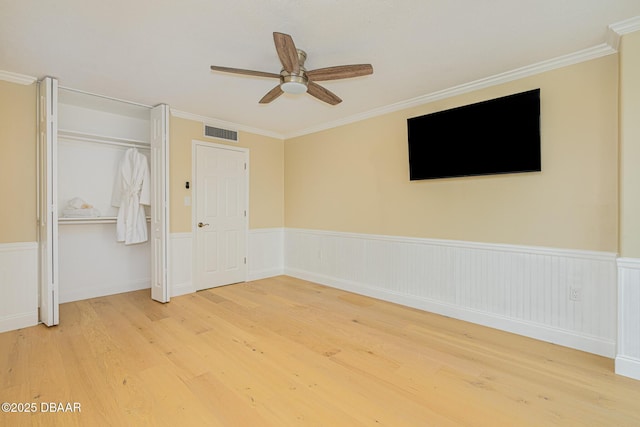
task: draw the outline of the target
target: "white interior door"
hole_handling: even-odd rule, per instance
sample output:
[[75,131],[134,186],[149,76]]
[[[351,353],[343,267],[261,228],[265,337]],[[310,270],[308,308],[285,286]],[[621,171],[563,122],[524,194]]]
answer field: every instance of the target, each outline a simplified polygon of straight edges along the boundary
[[151,145],[151,250],[151,268],[152,274],[151,293],[152,299],[164,303],[169,301],[168,266],[168,232],[169,216],[168,207],[169,195],[168,178],[169,172],[168,155],[168,140],[169,108],[163,104],[151,109],[151,135],[150,139]]
[[40,321],[48,326],[58,325],[59,321],[58,262],[58,216],[56,204],[57,194],[57,108],[58,83],[55,79],[47,77],[39,82],[38,95],[38,190],[38,214],[39,270],[39,313]]
[[197,290],[245,281],[247,269],[246,258],[247,218],[248,150],[240,148],[194,142],[193,148],[195,169],[194,174],[194,184],[195,196],[193,201],[195,246],[194,251],[194,283]]

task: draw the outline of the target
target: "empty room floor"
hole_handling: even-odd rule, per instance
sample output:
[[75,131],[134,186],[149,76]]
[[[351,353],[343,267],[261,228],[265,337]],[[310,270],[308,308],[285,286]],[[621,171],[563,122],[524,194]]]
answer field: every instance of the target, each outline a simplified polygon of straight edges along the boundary
[[285,276],[278,277],[226,286],[177,297],[163,305],[150,300],[148,289],[60,305],[60,325],[49,329],[42,325],[0,334],[0,401],[11,403],[17,412],[0,412],[1,426],[41,425],[80,426],[338,426],[640,426],[640,382],[613,374],[613,360]]

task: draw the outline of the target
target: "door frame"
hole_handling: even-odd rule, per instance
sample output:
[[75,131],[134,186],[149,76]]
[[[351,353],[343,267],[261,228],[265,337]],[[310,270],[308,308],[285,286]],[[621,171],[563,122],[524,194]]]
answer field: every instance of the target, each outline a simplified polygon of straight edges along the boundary
[[250,261],[249,252],[249,222],[250,208],[249,201],[250,179],[250,152],[249,148],[232,146],[230,145],[193,139],[192,142],[192,165],[191,169],[192,173],[191,190],[191,211],[192,257],[192,284],[194,291],[197,289],[197,262],[196,258],[197,244],[197,240],[196,236],[197,230],[197,199],[195,190],[197,183],[197,173],[196,150],[198,146],[215,149],[228,150],[243,153],[246,166],[245,193],[245,199],[246,219],[244,224],[245,240],[245,249],[246,265],[243,282],[246,282],[249,276],[249,265]]

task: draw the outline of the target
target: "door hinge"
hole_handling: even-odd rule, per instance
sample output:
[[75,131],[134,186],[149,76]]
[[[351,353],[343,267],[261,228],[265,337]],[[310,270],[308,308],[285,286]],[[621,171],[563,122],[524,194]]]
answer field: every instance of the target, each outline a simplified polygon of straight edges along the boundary
[[244,257],[244,264],[247,264],[247,259],[248,258]]
[[245,161],[244,166],[244,170],[247,170],[247,164]]
[[247,211],[245,209],[244,211],[244,217],[248,216],[247,215]]

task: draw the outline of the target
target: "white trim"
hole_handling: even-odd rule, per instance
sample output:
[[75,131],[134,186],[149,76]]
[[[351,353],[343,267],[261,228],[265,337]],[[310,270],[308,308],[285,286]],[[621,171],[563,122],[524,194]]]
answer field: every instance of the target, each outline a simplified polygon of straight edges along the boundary
[[264,227],[266,228],[261,228],[251,229],[250,232],[257,235],[261,234],[280,233],[284,231],[284,228],[280,227]]
[[640,30],[640,15],[629,19],[612,24],[608,26],[607,35],[607,42],[613,49],[618,50],[619,48],[620,41],[623,35],[631,33]]
[[2,80],[13,83],[25,85],[30,85],[36,82],[38,78],[30,76],[17,73],[10,72],[8,71],[0,70],[0,80]]
[[270,269],[266,269],[255,271],[251,271],[248,276],[247,281],[254,281],[274,277],[279,276],[285,274],[283,268],[272,268]]
[[621,258],[617,258],[617,261],[618,267],[623,268],[629,269],[640,270],[640,259],[636,258],[631,258],[619,257]]
[[0,243],[0,253],[5,252],[27,251],[34,250],[38,249],[38,242],[17,242],[15,243]]
[[[594,251],[533,246],[465,241],[414,237],[383,235],[367,234],[348,232],[295,228],[288,228],[285,230],[303,233],[311,233],[317,235],[357,238],[365,237],[369,240],[379,240],[402,243],[417,243],[450,247],[466,248],[518,253],[523,253],[574,258],[587,259],[614,262],[617,260],[622,260],[625,258],[617,258],[617,254],[612,252]],[[640,268],[640,259],[638,262],[638,268]]]
[[120,281],[98,287],[89,286],[84,289],[76,289],[69,291],[64,291],[60,293],[59,304],[76,301],[129,292],[151,288],[151,280],[143,279],[139,280],[124,282]]
[[192,293],[197,292],[194,288],[193,283],[190,281],[186,282],[173,284],[171,286],[170,294],[171,298]]
[[608,28],[620,36],[634,32],[640,30],[640,16],[636,16],[610,25]]
[[[612,358],[616,356],[616,253],[605,252],[394,236],[389,236],[287,228],[285,232],[284,274],[385,300],[519,334]],[[580,288],[582,297],[572,301],[568,293],[573,288]]]
[[640,258],[619,258],[617,262],[618,268],[617,311],[617,353],[615,361],[615,373],[640,380],[640,336],[638,306],[640,299]]
[[[271,228],[248,229],[248,248],[247,252],[248,262],[248,271],[247,280],[250,281],[282,275],[284,271],[284,228],[275,227]],[[192,249],[192,243],[193,233],[189,232],[170,234],[171,246],[171,269],[170,288],[172,297],[196,292],[192,279],[193,270]]]
[[248,268],[249,272],[248,280],[252,281],[284,274],[284,228],[261,228],[249,230]]
[[28,327],[34,326],[38,324],[38,314],[37,310],[33,311],[20,313],[8,316],[4,316],[0,317],[0,333]]
[[326,130],[410,108],[485,88],[509,82],[545,72],[616,53],[616,50],[605,42],[599,45],[555,58],[519,68],[449,88],[365,112],[315,126],[285,134],[285,139],[301,136]]
[[229,127],[252,133],[280,139],[287,139],[318,132],[391,113],[485,88],[524,78],[530,76],[616,53],[616,48],[611,46],[612,41],[555,58],[519,68],[439,91],[389,105],[315,126],[283,134],[223,121],[177,110],[172,108],[171,114],[177,117],[222,127]]
[[230,122],[208,117],[186,112],[172,108],[170,110],[172,116],[203,123],[205,125],[224,128],[238,131],[238,132],[242,131],[274,138],[282,140],[285,139],[283,135],[276,132],[270,131],[248,126]]
[[183,233],[170,233],[169,238],[171,240],[169,262],[170,266],[169,291],[171,297],[187,294],[196,292],[192,280],[192,272],[193,268],[192,255],[192,232],[185,232]]
[[221,127],[228,127],[252,133],[284,140],[326,130],[414,107],[493,86],[509,82],[545,72],[617,53],[619,34],[635,31],[640,24],[636,22],[639,18],[634,18],[610,26],[606,42],[595,46],[547,60],[508,71],[442,90],[364,112],[314,126],[282,134],[198,115],[171,108],[171,112],[173,116]]
[[38,242],[17,242],[15,243],[0,243],[0,332],[8,331],[36,325],[38,321]]
[[285,267],[284,274],[355,293],[364,295],[445,316],[544,341],[607,357],[614,357],[616,345],[615,341],[576,333],[576,332],[506,317],[445,303],[414,295],[409,295],[373,287],[354,282]]
[[615,359],[615,374],[621,375],[635,379],[640,381],[640,360],[626,357],[618,355]]

